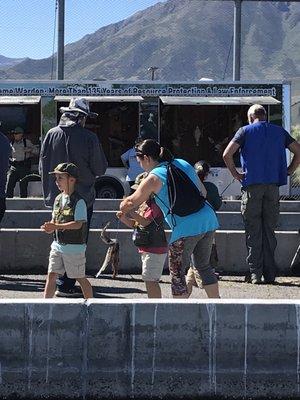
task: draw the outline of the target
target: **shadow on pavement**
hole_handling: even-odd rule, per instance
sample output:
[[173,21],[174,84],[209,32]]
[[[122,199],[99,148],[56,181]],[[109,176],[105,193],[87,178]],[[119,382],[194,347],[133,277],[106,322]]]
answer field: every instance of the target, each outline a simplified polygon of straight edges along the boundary
[[91,274],[86,277],[99,280],[103,279],[104,280],[108,280],[124,282],[139,282],[143,283],[143,280],[140,278],[136,278],[131,275],[130,276],[129,274],[130,278],[126,276],[127,277],[123,277],[120,275],[113,279],[111,275],[100,275],[100,277],[98,278]]
[[[266,284],[262,283],[255,286],[273,286],[292,287],[300,287],[300,282],[292,282],[294,281],[286,282],[277,282],[277,281],[272,284]],[[241,284],[245,284],[251,286],[251,284],[240,279],[231,279],[227,277],[222,276],[220,280],[223,282],[237,283]],[[292,281],[292,278],[291,279]]]
[[146,291],[141,289],[126,287],[128,288],[114,287],[99,287],[95,286],[93,287],[94,293],[100,293],[115,294],[113,293],[122,294],[135,293],[142,294],[146,293]]
[[10,278],[6,278],[0,277],[1,282],[0,283],[0,290],[22,291],[27,292],[42,292],[44,289],[45,284],[45,280],[34,280],[30,279],[14,278],[16,279]]

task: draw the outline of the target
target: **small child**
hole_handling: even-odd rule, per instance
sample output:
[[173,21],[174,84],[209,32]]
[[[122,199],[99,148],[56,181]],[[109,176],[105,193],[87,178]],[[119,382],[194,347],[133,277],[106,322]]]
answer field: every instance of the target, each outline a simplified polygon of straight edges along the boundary
[[87,209],[85,201],[79,195],[75,190],[75,185],[79,175],[77,166],[71,163],[60,163],[50,174],[55,174],[56,183],[61,193],[56,197],[53,208],[52,219],[50,222],[45,222],[40,228],[48,234],[54,233],[54,239],[51,246],[49,258],[48,274],[44,294],[44,298],[52,298],[55,292],[57,276],[66,273],[69,278],[76,279],[80,285],[85,299],[93,297],[93,293],[91,285],[85,276],[85,266],[86,260],[85,256],[87,228]]
[[[146,202],[142,203],[138,210],[125,215],[120,210],[117,214],[117,217],[126,225],[131,228],[134,228],[138,226],[143,227],[143,231],[148,232],[150,244],[138,247],[138,250],[141,255],[142,267],[142,279],[144,280],[147,290],[148,298],[162,298],[161,289],[159,283],[168,251],[168,246],[163,226],[164,220],[163,215],[160,209],[156,204],[152,195]],[[147,173],[143,173],[138,175],[131,189],[136,190],[141,181],[147,176]]]
[[[211,206],[216,211],[221,207],[222,203],[222,198],[219,193],[217,187],[214,183],[205,181],[208,175],[210,168],[209,164],[204,161],[198,161],[194,166],[195,169],[199,178],[203,184],[207,192],[206,199]],[[202,280],[198,271],[192,264],[187,273],[186,280],[188,291],[188,295],[190,296],[192,292],[193,286],[197,287],[202,288]],[[214,237],[211,253],[210,260],[210,265],[213,267],[217,267],[218,263],[218,258],[216,244]],[[218,278],[219,278],[219,273],[215,272]]]

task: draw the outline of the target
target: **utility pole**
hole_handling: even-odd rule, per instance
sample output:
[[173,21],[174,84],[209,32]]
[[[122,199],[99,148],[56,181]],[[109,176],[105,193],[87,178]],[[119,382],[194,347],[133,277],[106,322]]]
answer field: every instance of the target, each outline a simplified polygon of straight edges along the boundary
[[[273,1],[275,3],[275,0],[234,0],[234,24],[233,47],[233,81],[239,81],[241,77],[240,66],[241,68],[241,15],[242,1],[264,2],[269,1],[267,2]],[[290,0],[294,3],[296,2],[300,2],[300,0]],[[284,0],[277,0],[276,2],[287,2]],[[216,0],[211,0],[214,1]]]
[[59,80],[63,80],[64,78],[64,36],[65,14],[65,0],[57,0],[58,12],[58,38],[57,59],[57,79]]
[[155,66],[152,66],[148,68],[148,71],[151,72],[151,80],[153,81],[155,78],[155,71],[159,69],[159,68]]
[[239,81],[241,76],[240,72],[241,60],[241,8],[242,0],[234,0],[235,4],[234,5],[234,24],[233,47],[233,81]]

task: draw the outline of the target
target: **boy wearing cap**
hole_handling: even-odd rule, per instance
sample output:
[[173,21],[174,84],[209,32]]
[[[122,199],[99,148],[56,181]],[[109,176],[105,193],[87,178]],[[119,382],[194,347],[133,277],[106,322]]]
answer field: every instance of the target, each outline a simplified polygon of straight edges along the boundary
[[55,199],[53,208],[52,219],[50,222],[45,222],[40,228],[48,234],[54,233],[54,240],[52,244],[49,259],[48,275],[44,292],[44,298],[53,298],[55,291],[57,277],[66,273],[69,278],[76,279],[80,285],[85,299],[93,297],[92,287],[85,276],[85,258],[87,227],[87,209],[85,201],[79,195],[75,190],[75,184],[78,177],[78,170],[77,166],[71,163],[61,163],[49,174],[55,174],[56,183],[61,193]]
[[[42,180],[43,192],[44,199],[46,207],[53,207],[54,201],[58,193],[57,187],[52,179],[51,181],[48,173],[54,169],[56,165],[63,162],[76,163],[80,173],[80,179],[76,186],[76,190],[85,201],[87,206],[87,225],[89,226],[92,216],[95,197],[95,187],[96,177],[104,175],[107,165],[107,161],[101,145],[96,135],[84,127],[87,119],[88,118],[96,117],[96,114],[90,111],[88,99],[80,98],[71,99],[68,107],[60,107],[62,114],[58,126],[49,130],[42,144],[39,167]],[[77,296],[74,286],[76,281],[65,276],[59,277],[56,295],[62,297],[70,297]]]

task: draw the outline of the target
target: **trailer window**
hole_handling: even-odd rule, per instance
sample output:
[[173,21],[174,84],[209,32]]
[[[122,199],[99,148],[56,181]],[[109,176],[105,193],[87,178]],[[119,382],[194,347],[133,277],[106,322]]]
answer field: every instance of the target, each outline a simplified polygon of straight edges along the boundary
[[[90,130],[96,134],[102,146],[108,161],[110,167],[123,167],[120,156],[127,150],[132,147],[139,133],[139,101],[105,102],[90,102],[90,107],[91,111],[98,113],[98,117],[95,119],[88,118],[86,124],[86,128]],[[57,101],[57,111],[62,106],[67,106],[69,102],[63,102]],[[61,114],[58,111],[57,115],[59,120]]]
[[[242,126],[247,124],[247,115],[248,105],[229,105],[223,106],[219,105],[213,106],[207,105],[195,106],[183,105],[171,106],[161,104],[161,113],[160,140],[163,146],[168,147],[176,157],[182,158],[193,164],[200,160],[205,160],[215,167],[220,167],[225,166],[222,157],[222,153],[236,131]],[[239,165],[239,155],[236,153],[235,160],[236,164]]]
[[41,108],[40,103],[37,104],[23,105],[4,105],[0,104],[0,112],[1,130],[4,134],[10,135],[11,130],[18,126],[23,127],[25,134],[34,144],[38,144],[40,139],[40,130]]

